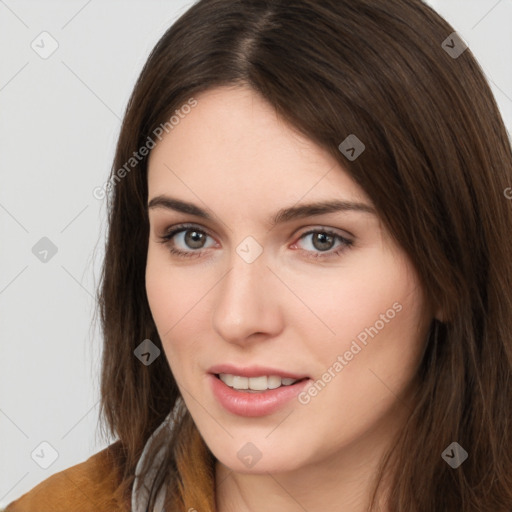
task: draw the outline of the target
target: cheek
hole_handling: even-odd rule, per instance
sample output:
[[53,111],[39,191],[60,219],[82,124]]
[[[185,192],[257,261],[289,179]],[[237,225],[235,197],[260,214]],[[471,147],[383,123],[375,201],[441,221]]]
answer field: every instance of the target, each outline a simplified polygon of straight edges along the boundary
[[[366,389],[374,384],[382,387],[378,380],[379,376],[391,386],[403,384],[415,371],[425,344],[428,326],[428,316],[423,295],[415,273],[407,262],[388,252],[380,252],[378,257],[369,256],[352,267],[340,270],[338,279],[317,281],[316,291],[308,295],[308,304],[325,325],[318,330],[318,322],[303,322],[299,328],[309,342],[312,359],[316,360],[319,371],[331,371],[341,376],[335,380],[341,385],[348,385],[364,394]],[[304,280],[302,291],[305,295],[307,288]],[[337,356],[342,356],[342,363]]]
[[179,273],[168,264],[162,254],[165,252],[160,248],[153,248],[149,247],[148,254],[145,278],[147,299],[149,304],[153,319],[165,351],[169,360],[169,355],[168,351],[174,352],[172,345],[167,341],[173,338],[173,335],[179,323],[179,319],[185,315],[186,296],[188,289],[183,287],[179,280]]
[[[365,329],[370,329],[377,323],[377,331],[388,331],[391,324],[400,324],[404,317],[411,314],[417,314],[417,307],[406,314],[398,311],[404,307],[403,301],[409,301],[415,294],[416,283],[415,276],[407,265],[393,254],[376,248],[357,254],[346,265],[323,272],[316,272],[313,276],[305,273],[287,278],[294,281],[294,289],[302,302],[294,311],[290,306],[285,306],[289,313],[295,315],[294,322],[299,321],[301,330],[310,337],[322,342],[318,348],[329,347],[342,350],[345,344],[359,335],[362,342],[369,335]],[[305,312],[304,304],[312,313]],[[302,312],[298,314],[301,306]]]
[[159,247],[149,245],[145,277],[146,292],[150,310],[168,360],[174,372],[177,367],[184,366],[175,364],[176,360],[194,360],[193,356],[188,358],[186,354],[193,354],[199,347],[194,341],[198,323],[198,317],[206,314],[207,301],[205,297],[205,291],[211,288],[206,275],[199,276],[199,272],[191,272],[182,267],[170,264],[166,251]]
[[201,290],[197,290],[197,281],[191,280],[189,275],[178,266],[172,265],[165,249],[150,242],[145,273],[146,292],[152,315],[160,334],[168,332],[187,312],[191,307],[191,303],[199,301]]
[[162,323],[165,317],[165,312],[173,311],[173,295],[170,286],[168,272],[164,263],[160,255],[160,251],[152,247],[151,241],[148,252],[145,276],[146,293],[153,319],[159,331],[160,336],[162,334],[161,329]]
[[[303,413],[308,420],[313,431],[325,432],[325,438],[330,436],[341,444],[384,421],[395,404],[404,414],[408,410],[406,406],[408,397],[404,396],[415,376],[425,344],[428,325],[426,318],[423,298],[414,280],[406,280],[383,274],[371,287],[356,287],[338,288],[340,295],[332,297],[333,301],[338,301],[337,314],[335,308],[330,318],[331,326],[336,332],[329,343],[320,343],[311,330],[310,360],[317,370],[314,383],[301,399],[304,405]],[[344,305],[340,300],[345,293],[350,293]]]

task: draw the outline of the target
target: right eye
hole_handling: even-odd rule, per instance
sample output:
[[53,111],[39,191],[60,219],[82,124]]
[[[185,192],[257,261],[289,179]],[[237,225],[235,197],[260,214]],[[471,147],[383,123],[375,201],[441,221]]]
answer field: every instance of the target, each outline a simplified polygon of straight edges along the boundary
[[[204,230],[200,229],[193,225],[180,225],[175,227],[164,235],[160,237],[160,243],[167,245],[170,252],[179,257],[196,257],[200,256],[205,248],[204,245],[206,239],[211,237]],[[181,248],[177,248],[176,245],[181,245]]]

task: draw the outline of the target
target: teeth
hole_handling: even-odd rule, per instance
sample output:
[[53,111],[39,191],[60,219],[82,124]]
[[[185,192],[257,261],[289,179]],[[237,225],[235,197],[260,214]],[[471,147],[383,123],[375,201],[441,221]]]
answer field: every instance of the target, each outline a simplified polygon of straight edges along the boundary
[[220,377],[227,386],[233,387],[234,375],[228,374],[221,374]]
[[262,377],[247,378],[248,383],[248,387],[249,389],[259,391],[268,389],[267,382],[267,377],[265,376],[260,376]]
[[232,387],[233,387],[237,389],[248,389],[249,387],[249,380],[247,377],[237,376],[233,376],[233,382]]
[[281,378],[278,376],[270,376],[268,377],[267,378],[267,385],[269,389],[274,389],[279,387],[282,385]]
[[269,389],[275,389],[281,386],[287,386],[297,382],[297,379],[287,378],[282,378],[278,376],[269,376],[251,377],[251,378],[229,374],[219,374],[219,378],[228,386],[238,390],[244,390],[263,391]]

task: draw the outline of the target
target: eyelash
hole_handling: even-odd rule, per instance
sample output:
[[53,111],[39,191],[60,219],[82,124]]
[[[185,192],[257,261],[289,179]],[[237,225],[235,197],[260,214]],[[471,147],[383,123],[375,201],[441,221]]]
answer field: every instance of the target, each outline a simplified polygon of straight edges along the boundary
[[[210,236],[207,232],[194,225],[188,224],[183,224],[177,226],[166,234],[160,237],[158,242],[168,246],[168,250],[173,254],[179,257],[188,258],[200,257],[202,253],[205,249],[201,250],[182,251],[171,246],[172,238],[179,233],[193,230],[206,236]],[[344,251],[353,245],[354,242],[328,229],[315,229],[307,232],[303,233],[299,239],[300,240],[308,235],[320,233],[329,235],[342,242],[342,246],[335,250],[331,250],[322,252],[310,253],[313,251],[302,250],[309,254],[306,257],[314,259],[325,259],[341,255]]]

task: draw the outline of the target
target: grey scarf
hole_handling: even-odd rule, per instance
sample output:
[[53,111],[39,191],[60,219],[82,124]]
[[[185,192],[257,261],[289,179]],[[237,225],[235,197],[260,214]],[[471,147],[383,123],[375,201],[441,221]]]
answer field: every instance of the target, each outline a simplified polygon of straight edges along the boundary
[[[139,478],[141,469],[150,447],[155,440],[157,434],[163,430],[168,430],[164,437],[170,438],[175,418],[177,413],[185,409],[185,404],[180,396],[176,402],[175,406],[149,438],[145,445],[136,467],[135,474],[135,480],[133,486],[131,501],[132,512],[145,512],[149,501],[149,491],[152,483],[156,476],[157,468],[164,455],[166,443],[162,443],[146,477],[141,483]],[[162,487],[157,495],[155,506],[152,512],[166,512],[163,506],[165,499],[165,489]]]

